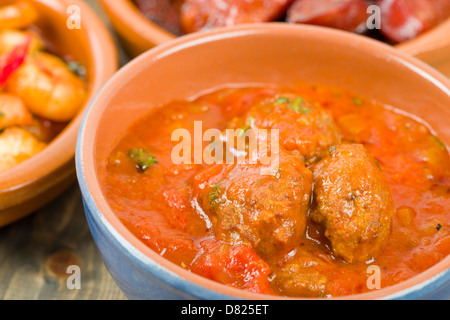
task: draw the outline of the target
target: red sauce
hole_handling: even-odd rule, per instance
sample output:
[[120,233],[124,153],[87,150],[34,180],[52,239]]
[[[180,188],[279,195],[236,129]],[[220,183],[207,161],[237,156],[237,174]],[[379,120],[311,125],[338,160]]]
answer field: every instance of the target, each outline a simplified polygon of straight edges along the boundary
[[[371,275],[368,271],[368,266],[378,266],[381,273],[381,288],[394,285],[422,272],[445,258],[450,252],[449,218],[450,214],[450,155],[444,144],[421,122],[392,108],[364,98],[342,89],[318,85],[303,85],[290,88],[228,88],[205,94],[192,101],[175,101],[157,109],[131,126],[111,152],[103,185],[104,194],[111,208],[131,232],[159,254],[182,267],[219,282],[254,292],[291,296],[319,297],[342,296],[370,291],[367,282]],[[324,235],[324,226],[308,219],[305,231],[295,247],[263,259],[247,243],[239,244],[219,241],[197,200],[192,180],[209,165],[174,165],[171,159],[171,151],[178,142],[171,141],[172,132],[178,128],[186,128],[194,135],[194,121],[202,121],[204,131],[209,128],[226,129],[230,122],[242,116],[254,103],[282,96],[286,91],[320,104],[333,118],[342,136],[342,143],[361,143],[374,157],[389,187],[395,208],[388,239],[379,254],[364,261],[349,263],[334,254],[329,239]],[[147,151],[155,161],[148,164],[145,170],[138,170],[130,154],[131,149]],[[298,285],[287,283],[295,278]]]

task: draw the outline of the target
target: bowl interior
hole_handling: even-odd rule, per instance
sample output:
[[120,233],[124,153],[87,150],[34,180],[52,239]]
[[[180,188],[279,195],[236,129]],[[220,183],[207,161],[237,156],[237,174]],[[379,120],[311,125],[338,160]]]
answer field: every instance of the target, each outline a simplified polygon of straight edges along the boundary
[[[111,211],[101,193],[101,184],[105,176],[107,159],[110,151],[131,124],[154,108],[175,99],[188,99],[203,91],[229,84],[270,84],[289,85],[298,81],[302,81],[340,86],[417,116],[428,123],[446,144],[450,146],[450,107],[450,87],[448,79],[419,61],[378,42],[348,33],[312,26],[297,26],[274,23],[241,26],[185,36],[149,51],[126,66],[109,83],[95,100],[85,121],[83,133],[81,137],[82,150],[81,161],[83,178],[98,208],[112,226],[130,242],[152,259],[186,278],[193,277],[186,272],[160,257],[141,243],[125,229]],[[382,296],[393,292],[391,287],[371,294]],[[443,264],[432,271],[443,271],[449,264],[448,258]],[[402,284],[394,290],[404,289],[406,284]],[[423,278],[414,280],[420,282]]]
[[[69,56],[80,62],[90,71],[93,62],[93,58],[90,52],[90,47],[85,32],[81,29],[69,29],[67,26],[67,21],[70,14],[67,14],[67,9],[70,3],[66,1],[44,0],[33,0],[33,5],[39,13],[38,19],[35,24],[42,33],[43,38],[50,41],[49,42],[54,45],[61,56]],[[0,6],[16,3],[18,0],[0,0]]]

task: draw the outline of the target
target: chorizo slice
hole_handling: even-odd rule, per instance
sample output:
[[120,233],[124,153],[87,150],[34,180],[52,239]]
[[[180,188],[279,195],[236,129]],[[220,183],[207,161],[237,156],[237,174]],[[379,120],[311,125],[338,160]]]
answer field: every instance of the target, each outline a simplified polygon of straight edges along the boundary
[[245,23],[252,23],[273,21],[283,16],[286,10],[293,0],[186,0],[181,9],[181,18],[183,30],[188,33],[211,28],[228,26]]
[[287,21],[293,23],[299,23],[310,24],[334,28],[361,33],[366,30],[367,11],[368,3],[364,0],[297,0],[289,9],[287,15]]
[[435,26],[450,16],[450,0],[436,0],[432,1],[424,0],[379,0],[377,3],[381,10],[381,32],[391,41],[395,43],[400,43],[412,39]]

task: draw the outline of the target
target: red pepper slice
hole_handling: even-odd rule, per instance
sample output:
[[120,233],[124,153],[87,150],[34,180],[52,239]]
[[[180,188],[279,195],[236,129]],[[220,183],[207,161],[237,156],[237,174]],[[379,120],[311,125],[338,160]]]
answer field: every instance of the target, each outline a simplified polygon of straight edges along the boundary
[[31,35],[27,35],[23,43],[18,45],[11,51],[0,56],[0,88],[2,88],[6,83],[11,74],[15,72],[24,62],[30,47],[31,42],[32,38]]

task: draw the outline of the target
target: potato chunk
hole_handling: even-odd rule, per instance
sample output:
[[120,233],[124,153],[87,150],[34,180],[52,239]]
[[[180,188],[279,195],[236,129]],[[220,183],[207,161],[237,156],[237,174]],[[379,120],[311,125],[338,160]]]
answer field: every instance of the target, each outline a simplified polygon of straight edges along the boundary
[[0,172],[3,172],[17,165],[33,156],[43,150],[46,146],[46,144],[41,142],[26,130],[17,127],[13,127],[5,130],[0,136]]
[[32,116],[20,98],[9,94],[0,94],[0,130],[4,129],[8,127],[16,125],[21,126],[28,126],[32,124],[33,120]]

